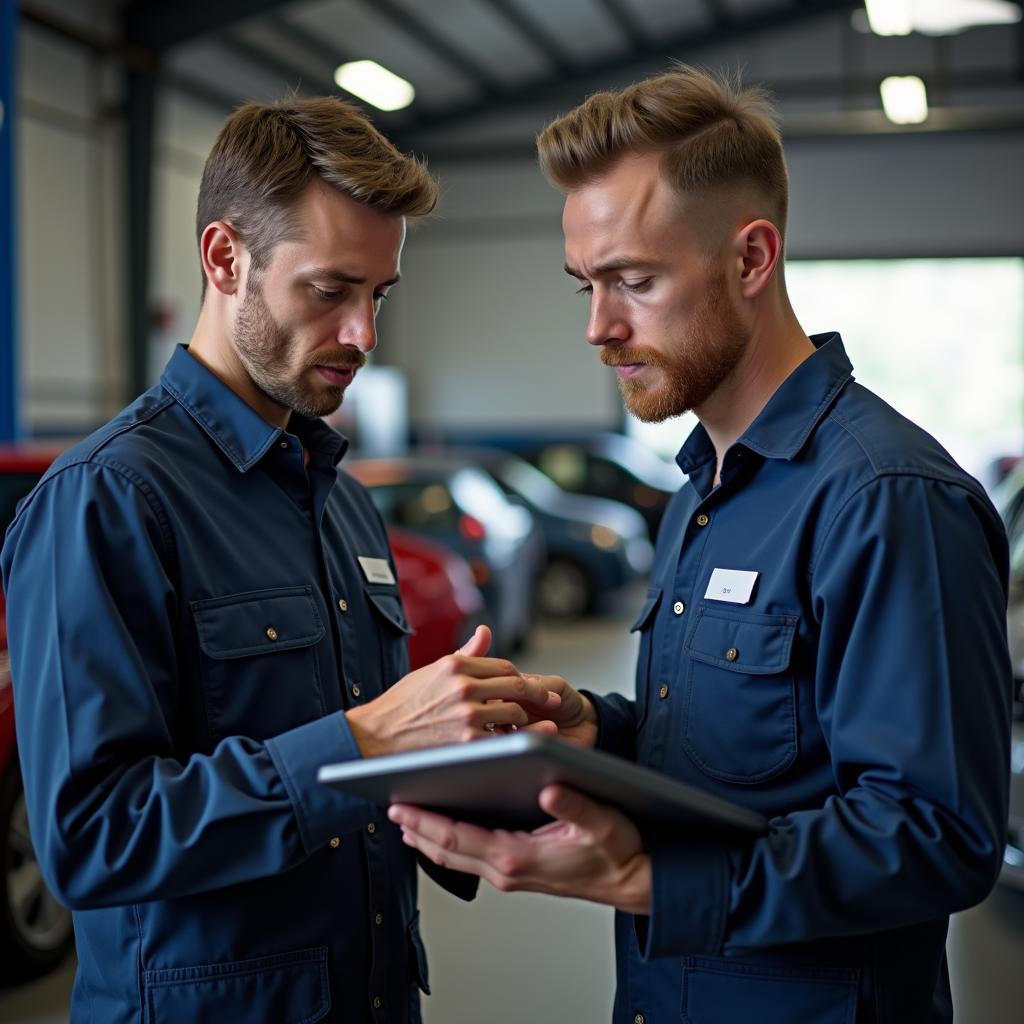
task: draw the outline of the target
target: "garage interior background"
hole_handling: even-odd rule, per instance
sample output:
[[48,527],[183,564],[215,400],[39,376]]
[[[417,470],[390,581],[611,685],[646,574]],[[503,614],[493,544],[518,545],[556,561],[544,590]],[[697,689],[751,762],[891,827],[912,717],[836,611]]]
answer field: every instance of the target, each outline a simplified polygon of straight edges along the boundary
[[[561,270],[560,197],[545,184],[535,166],[532,137],[547,119],[599,88],[616,87],[665,68],[672,58],[742,73],[744,81],[767,84],[778,96],[793,186],[787,257],[797,260],[958,257],[1008,257],[1024,283],[1024,22],[971,29],[959,34],[880,37],[868,31],[862,3],[845,0],[272,0],[24,0],[0,0],[0,82],[14,75],[4,95],[0,173],[0,439],[78,436],[97,425],[155,379],[172,345],[188,340],[200,298],[193,218],[202,163],[226,114],[244,100],[334,92],[333,69],[344,60],[371,58],[413,82],[418,98],[406,111],[372,116],[401,146],[424,154],[443,183],[443,199],[435,218],[411,232],[403,262],[403,281],[382,314],[376,364],[404,371],[412,430],[427,439],[623,428],[615,385],[582,340],[586,309]],[[927,86],[931,113],[921,126],[895,126],[883,115],[878,90],[884,76],[918,74]],[[1017,338],[1012,385],[1024,395],[1024,316],[1020,292],[992,312]],[[546,937],[550,954],[581,980],[587,971],[556,931]],[[960,339],[968,358],[985,360],[988,336],[983,332]],[[943,384],[951,396],[962,384],[951,365]],[[1021,402],[1007,436],[1018,437],[1024,420]],[[988,301],[983,282],[971,296],[983,308]],[[981,410],[985,388],[965,396]]]

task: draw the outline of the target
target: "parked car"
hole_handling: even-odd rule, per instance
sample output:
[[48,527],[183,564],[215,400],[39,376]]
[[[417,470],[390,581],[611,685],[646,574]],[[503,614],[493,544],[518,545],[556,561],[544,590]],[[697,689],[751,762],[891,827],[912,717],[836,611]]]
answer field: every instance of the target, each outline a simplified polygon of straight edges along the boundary
[[1008,835],[1000,881],[1024,890],[1024,463],[1018,463],[992,492],[992,496],[1003,517],[1007,530],[1010,548],[1010,569],[1008,615],[1008,639],[1015,685],[1014,718],[1012,726],[1010,794]]
[[524,646],[532,623],[535,580],[544,563],[544,543],[540,528],[525,507],[512,503],[487,473],[461,459],[438,455],[416,455],[399,458],[346,461],[345,468],[368,488],[386,523],[423,535],[450,548],[466,559],[485,602],[485,620],[494,632],[493,651],[510,653]]
[[547,617],[572,621],[591,611],[604,597],[648,572],[654,556],[645,520],[638,512],[616,501],[568,493],[537,468],[513,453],[494,448],[459,449],[456,453],[484,469],[514,501],[522,502],[541,525],[548,557],[536,583],[538,612]]
[[466,641],[482,618],[483,598],[474,582],[471,569],[465,560],[443,546],[391,525],[388,535],[398,574],[398,585],[409,623],[416,632],[408,638],[411,668],[418,668],[454,651]]
[[585,440],[542,443],[523,441],[506,446],[534,465],[566,491],[618,501],[637,510],[647,522],[649,537],[653,541],[668,502],[684,483],[685,477],[675,463],[668,463],[642,444],[624,435],[600,432]]
[[[32,846],[16,748],[13,700],[8,656],[4,598],[0,592],[0,855],[2,866],[2,895],[0,899],[0,982],[7,984],[28,980],[54,968],[63,961],[73,942],[71,914],[55,900],[46,887]],[[0,448],[0,538],[13,517],[18,501],[30,491],[51,461],[54,453],[23,452],[15,449]]]

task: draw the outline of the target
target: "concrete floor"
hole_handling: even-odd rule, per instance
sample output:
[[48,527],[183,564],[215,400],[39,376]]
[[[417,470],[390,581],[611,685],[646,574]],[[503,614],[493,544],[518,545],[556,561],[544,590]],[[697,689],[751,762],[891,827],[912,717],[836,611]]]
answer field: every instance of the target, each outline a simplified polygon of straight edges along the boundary
[[[476,902],[466,905],[442,892],[424,878],[421,900],[424,936],[430,954],[433,995],[424,1001],[425,1024],[522,1024],[562,1024],[565,1020],[595,1024],[608,1020],[614,983],[610,912],[588,904],[556,901],[528,894],[502,895],[485,886]],[[1000,886],[983,905],[953,918],[948,945],[958,1024],[1019,1024],[1024,1015],[1024,893]],[[532,649],[518,661],[526,671],[560,672],[575,683],[597,691],[631,690],[634,641],[626,631],[639,598],[635,595],[606,616],[567,628],[539,628]],[[74,960],[45,980],[0,994],[0,1024],[66,1024]]]

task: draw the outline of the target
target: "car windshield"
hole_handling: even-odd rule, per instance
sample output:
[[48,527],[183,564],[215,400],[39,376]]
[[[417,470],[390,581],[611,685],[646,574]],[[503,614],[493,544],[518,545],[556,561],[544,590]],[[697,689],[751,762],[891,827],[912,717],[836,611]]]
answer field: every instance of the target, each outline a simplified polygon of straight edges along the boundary
[[497,468],[497,474],[502,483],[527,500],[535,504],[545,504],[557,499],[562,493],[561,489],[554,481],[539,470],[525,461],[517,458],[503,459]]

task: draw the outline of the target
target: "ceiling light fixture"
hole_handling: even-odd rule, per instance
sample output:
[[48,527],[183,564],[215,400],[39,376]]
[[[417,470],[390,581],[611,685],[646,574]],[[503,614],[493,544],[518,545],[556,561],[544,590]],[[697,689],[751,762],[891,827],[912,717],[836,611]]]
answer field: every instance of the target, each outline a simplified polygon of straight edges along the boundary
[[928,115],[927,93],[924,82],[917,76],[894,76],[885,78],[881,83],[880,88],[883,107],[886,117],[895,124],[918,124],[924,122]]
[[411,104],[415,96],[415,90],[412,84],[372,60],[361,60],[342,64],[335,70],[334,81],[341,88],[381,110],[392,111],[403,109]]
[[1015,24],[1022,19],[1021,6],[1009,0],[864,0],[868,22],[872,31],[879,35],[906,35],[913,31],[933,36],[955,34],[970,28],[983,25]]

